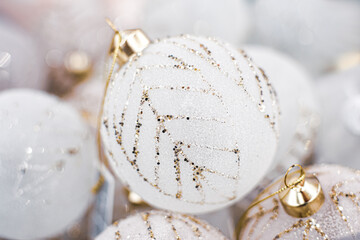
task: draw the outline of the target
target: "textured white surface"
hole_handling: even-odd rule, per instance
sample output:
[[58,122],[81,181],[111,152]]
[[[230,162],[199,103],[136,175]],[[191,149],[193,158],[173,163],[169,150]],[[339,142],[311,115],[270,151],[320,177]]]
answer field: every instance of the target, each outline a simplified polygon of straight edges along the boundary
[[41,89],[45,87],[45,83],[44,82],[46,74],[43,69],[44,63],[39,52],[38,46],[34,42],[30,35],[22,29],[4,18],[0,17],[0,91],[12,87],[28,87]]
[[318,140],[316,147],[317,162],[327,162],[336,163],[359,169],[360,169],[360,82],[360,65],[347,71],[330,74],[318,80],[317,86],[321,102],[321,113],[323,117]]
[[101,132],[106,152],[111,166],[116,174],[147,202],[161,208],[184,212],[205,212],[221,208],[232,203],[250,191],[262,177],[272,163],[277,143],[278,127],[278,105],[271,85],[263,74],[245,54],[230,46],[217,40],[186,36],[162,39],[152,44],[139,56],[134,57],[118,72],[110,83],[106,98]]
[[314,73],[320,73],[332,66],[340,55],[345,53],[359,50],[360,34],[360,5],[358,1],[346,0],[339,1],[317,0],[257,0],[255,6],[255,29],[256,41],[261,44],[265,44],[282,50],[288,53],[303,64]]
[[143,6],[143,11],[139,18],[142,24],[140,25],[150,36],[157,37],[161,37],[172,36],[185,33],[203,36],[216,36],[221,38],[234,44],[238,44],[244,42],[248,36],[251,29],[250,14],[250,9],[246,1],[230,0],[224,0],[220,1],[212,0],[174,0],[170,1],[166,0],[156,0],[154,1],[147,1],[145,6]]
[[71,107],[44,93],[32,90],[10,90],[0,93],[0,197],[0,236],[5,238],[26,239],[36,239],[52,236],[61,232],[71,223],[82,215],[87,207],[92,195],[91,188],[96,180],[94,163],[96,156],[94,141],[79,114]]
[[[115,183],[115,195],[113,212],[112,221],[124,218],[134,213],[153,210],[153,208],[146,204],[135,204],[129,201],[129,197],[128,193],[123,185],[118,178]],[[214,212],[198,215],[197,217],[205,221],[220,230],[225,237],[231,238],[234,233],[234,227],[235,225],[233,216],[234,212],[232,207],[228,207]]]
[[[325,197],[325,202],[318,212],[311,216],[306,218],[295,218],[287,215],[279,201],[277,196],[264,202],[251,210],[248,216],[252,216],[244,230],[244,234],[242,239],[303,239],[303,235],[308,231],[306,239],[325,239],[321,232],[327,235],[328,239],[358,239],[360,232],[360,210],[359,206],[360,190],[360,172],[351,169],[336,165],[313,165],[306,169],[307,173],[314,173],[318,178],[322,187]],[[279,189],[279,184],[275,184],[263,197]],[[262,214],[259,209],[261,205],[264,211],[269,213]],[[298,228],[291,227],[296,223],[300,224]],[[291,229],[288,233],[280,234],[287,229]],[[256,223],[256,213],[260,214]],[[274,237],[280,233],[279,238]],[[277,204],[280,207],[276,208]]]
[[165,211],[149,211],[135,214],[117,222],[110,226],[96,238],[96,240],[119,239],[144,240],[151,240],[155,239],[159,240],[182,239],[192,240],[199,239],[207,240],[214,239],[227,239],[222,233],[215,228],[209,225],[205,222],[194,217]]
[[319,122],[319,110],[312,80],[303,67],[293,59],[277,51],[270,48],[252,45],[244,47],[245,49],[257,64],[265,71],[277,92],[281,111],[280,122],[280,135],[277,152],[275,158],[280,165],[281,172],[295,163],[303,163],[312,152]]

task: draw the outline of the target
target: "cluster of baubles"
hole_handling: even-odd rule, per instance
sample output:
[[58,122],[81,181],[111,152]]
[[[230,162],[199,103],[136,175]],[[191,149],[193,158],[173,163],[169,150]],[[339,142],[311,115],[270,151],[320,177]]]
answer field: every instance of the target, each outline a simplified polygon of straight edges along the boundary
[[[217,229],[192,216],[167,211],[186,213],[206,213],[226,207],[243,197],[253,189],[272,167],[280,165],[281,170],[295,162],[304,161],[310,156],[319,121],[318,108],[308,75],[297,63],[285,56],[272,50],[250,45],[240,50],[221,40],[187,35],[163,38],[150,43],[141,31],[123,33],[120,43],[119,63],[116,67],[105,93],[100,119],[100,133],[104,152],[112,172],[150,205],[166,210],[142,212],[115,223],[99,235],[96,239],[227,239]],[[94,136],[89,131],[78,112],[66,104],[47,94],[31,90],[9,90],[0,93],[0,194],[0,219],[8,219],[0,222],[0,236],[17,239],[30,238],[42,238],[56,235],[84,213],[91,199],[91,189],[95,182],[95,165]],[[258,239],[268,235],[275,239],[294,237],[333,239],[338,236],[357,238],[360,231],[359,196],[359,173],[342,167],[326,166],[311,166],[306,171],[319,179],[323,201],[310,216],[293,217],[284,207],[281,199],[277,196],[256,206],[247,213],[241,234],[245,239]],[[96,111],[90,106],[79,106],[84,109],[83,116],[90,117],[94,127]],[[259,199],[281,187],[277,183],[268,188]],[[98,98],[96,83],[93,88],[84,87]]]

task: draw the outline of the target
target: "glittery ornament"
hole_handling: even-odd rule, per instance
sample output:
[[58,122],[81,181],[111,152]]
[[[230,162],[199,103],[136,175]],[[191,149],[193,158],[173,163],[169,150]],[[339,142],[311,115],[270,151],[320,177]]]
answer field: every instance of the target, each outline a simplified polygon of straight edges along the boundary
[[0,91],[7,88],[18,87],[44,88],[45,73],[43,68],[44,64],[41,58],[38,47],[28,33],[15,24],[7,20],[0,17]]
[[246,53],[216,39],[184,35],[177,37],[165,38],[154,42],[141,53],[133,56],[121,69],[115,72],[109,86],[105,100],[101,131],[105,152],[114,171],[132,190],[140,195],[146,202],[161,208],[184,212],[201,213],[221,208],[232,203],[249,192],[264,175],[271,164],[277,145],[279,108],[274,90],[263,70],[257,67]]
[[[116,183],[114,204],[113,213],[113,221],[123,218],[135,213],[142,211],[149,211],[153,209],[153,208],[144,202],[140,196],[133,192],[128,191],[119,180]],[[224,208],[224,209],[217,211],[209,213],[198,215],[197,216],[220,230],[226,237],[231,237],[233,234],[235,225],[233,221],[233,208]]]
[[205,240],[209,239],[227,239],[222,233],[215,228],[209,225],[205,222],[191,216],[163,211],[151,211],[147,212],[143,212],[130,216],[123,220],[116,222],[97,237],[96,240],[115,239],[153,240],[156,239],[160,240],[164,239],[201,239]]
[[288,53],[303,64],[314,73],[318,74],[329,69],[342,54],[359,50],[360,34],[360,23],[359,19],[360,11],[360,5],[358,1],[347,0],[337,1],[315,0],[256,0],[254,11],[255,18],[254,35],[254,41],[261,44],[272,46]]
[[[360,172],[337,165],[314,165],[305,169],[307,174],[313,174],[318,178],[325,198],[321,208],[314,214],[308,217],[300,218],[293,217],[287,214],[277,195],[257,205],[249,211],[244,222],[240,239],[353,239],[357,239],[360,235],[360,210],[359,206],[360,196]],[[258,197],[260,199],[278,190],[283,177],[273,184]]]
[[26,239],[37,239],[52,236],[59,233],[84,213],[92,196],[91,189],[96,180],[95,160],[96,156],[94,141],[80,115],[72,108],[53,97],[38,91],[21,89],[5,91],[0,94],[0,197],[0,236],[5,238]]
[[310,156],[313,151],[314,142],[319,124],[318,104],[315,96],[314,87],[309,76],[299,63],[287,56],[270,48],[258,46],[247,46],[245,49],[257,64],[265,70],[273,84],[276,90],[278,95],[281,113],[280,122],[280,135],[278,149],[275,158],[280,165],[278,169],[282,172],[283,170],[288,168],[291,164],[303,162]]
[[[321,106],[322,122],[316,147],[317,162],[328,162],[340,164],[358,169],[360,169],[360,162],[359,160],[360,152],[360,83],[359,79],[360,73],[360,65],[347,71],[339,72],[324,76],[317,81],[317,85]],[[342,142],[346,139],[346,143]]]

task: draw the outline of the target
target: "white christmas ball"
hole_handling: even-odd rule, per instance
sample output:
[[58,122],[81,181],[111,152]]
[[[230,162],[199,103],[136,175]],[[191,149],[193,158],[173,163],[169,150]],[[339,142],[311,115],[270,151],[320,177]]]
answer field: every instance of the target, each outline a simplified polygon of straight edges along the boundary
[[154,211],[143,212],[135,214],[117,222],[110,226],[98,236],[97,235],[96,240],[119,239],[146,240],[151,240],[155,239],[159,240],[178,239],[202,239],[206,240],[215,239],[228,239],[219,231],[205,222],[191,216],[163,211]]
[[[278,195],[261,203],[250,210],[245,219],[241,237],[240,239],[277,239],[281,240],[286,239],[334,239],[342,240],[347,239],[352,240],[359,239],[360,235],[360,210],[359,206],[360,188],[360,171],[358,171],[337,165],[312,165],[305,169],[307,174],[315,175],[319,180],[324,196],[324,202],[319,210],[314,214],[308,217],[300,218],[293,217],[287,214],[280,200]],[[284,180],[281,178],[259,195],[259,199],[263,198],[276,191],[280,188],[280,181]]]
[[92,196],[91,189],[94,183],[96,171],[94,163],[96,156],[94,141],[80,115],[71,107],[61,102],[57,98],[38,91],[18,89],[5,91],[0,94],[0,189],[0,237],[16,239],[37,239],[52,236],[61,232],[70,224],[84,213]]
[[245,49],[253,59],[269,76],[277,92],[281,111],[280,123],[280,135],[278,149],[275,158],[281,167],[279,168],[282,171],[295,163],[303,163],[310,156],[313,151],[313,147],[319,123],[319,110],[312,80],[304,68],[294,60],[286,55],[270,48],[258,46],[246,46]]
[[255,32],[254,41],[280,49],[288,53],[301,62],[314,73],[318,74],[326,70],[333,65],[339,56],[345,53],[359,50],[360,34],[360,5],[358,1],[346,0],[338,1],[316,0],[257,0],[254,8],[255,16]]
[[328,162],[340,164],[358,169],[360,169],[360,147],[360,83],[359,79],[360,75],[360,65],[346,71],[329,74],[320,78],[317,83],[321,106],[321,112],[323,117],[318,140],[316,147],[317,162]]
[[[113,211],[112,217],[113,221],[126,217],[132,214],[142,211],[149,211],[153,209],[152,207],[144,202],[140,196],[133,192],[127,190],[119,179],[116,179],[115,184],[115,189]],[[217,228],[227,237],[233,236],[234,230],[235,225],[233,219],[233,208],[229,207],[221,210],[196,216],[201,219],[207,222],[211,225]]]
[[7,88],[24,87],[36,88],[41,89],[45,87],[45,76],[46,74],[43,69],[44,63],[38,48],[31,36],[24,30],[4,18],[0,17],[0,91]]
[[212,38],[204,38],[184,35],[159,40],[153,43],[140,54],[130,59],[114,76],[110,83],[105,100],[101,131],[106,154],[114,171],[133,191],[137,193],[147,202],[160,208],[183,212],[200,213],[218,209],[231,204],[251,190],[264,175],[272,163],[277,144],[279,111],[274,90],[269,81],[246,54],[227,44]]
[[160,37],[172,36],[186,33],[205,36],[217,36],[234,44],[244,42],[249,35],[251,24],[250,25],[249,6],[245,1],[231,0],[215,1],[217,0],[174,0],[170,1],[164,0],[158,0],[154,1],[147,1],[147,5],[143,6],[143,16],[141,16],[143,29],[151,36]]

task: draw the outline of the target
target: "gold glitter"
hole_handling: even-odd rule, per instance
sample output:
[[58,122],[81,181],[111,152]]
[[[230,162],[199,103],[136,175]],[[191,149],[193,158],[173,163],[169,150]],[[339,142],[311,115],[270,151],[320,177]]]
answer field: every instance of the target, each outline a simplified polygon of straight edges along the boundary
[[[274,197],[273,202],[274,206],[266,210],[259,204],[258,209],[253,215],[247,217],[242,229],[249,229],[245,239],[262,239],[266,230],[272,227],[272,223],[278,218],[279,212],[279,200]],[[346,225],[355,240],[356,235],[350,222],[347,216],[344,212],[344,207],[341,206],[342,199],[348,199],[352,202],[359,213],[360,213],[360,198],[358,194],[353,192],[348,192],[340,191],[341,187],[352,183],[356,184],[360,184],[359,175],[360,177],[360,172],[355,170],[356,176],[355,177],[339,182],[332,186],[329,192],[329,201],[333,202],[340,218]],[[274,236],[273,239],[279,239],[296,230],[302,228],[302,233],[303,239],[309,239],[310,233],[314,231],[318,235],[319,239],[329,239],[328,235],[321,228],[321,226],[314,217],[307,217],[309,218],[304,218],[297,221],[288,228]],[[269,186],[262,194],[279,184],[280,179]],[[263,218],[272,213],[266,222]],[[262,228],[259,229],[260,220],[262,220]],[[314,173],[314,175],[321,175],[318,173]]]
[[121,235],[119,231],[116,231],[115,234],[115,238],[116,240],[120,240],[121,239]]
[[150,213],[146,212],[147,213],[142,214],[142,217],[146,224],[148,233],[150,237],[150,238],[155,240],[156,238],[154,237],[154,233],[153,233],[151,225],[149,221],[149,219]]
[[349,179],[351,180],[346,180],[338,183],[333,186],[329,194],[332,201],[335,204],[336,208],[340,215],[342,220],[345,222],[353,236],[355,239],[355,233],[346,216],[343,212],[343,208],[340,204],[340,198],[345,198],[349,199],[353,202],[360,214],[360,197],[356,194],[352,192],[346,193],[338,190],[343,186],[352,182],[357,182],[355,183],[360,184],[360,180],[358,179]]
[[[122,73],[123,78],[127,73],[128,69],[132,68],[133,64],[138,61],[139,57],[145,55],[154,55],[172,59],[176,64],[162,65],[163,64],[143,66],[137,68],[129,85],[129,91],[121,115],[121,119],[117,120],[115,114],[113,116],[113,128],[115,132],[116,141],[119,145],[127,160],[140,177],[151,186],[155,188],[166,196],[170,196],[179,200],[191,203],[204,204],[205,200],[205,194],[203,191],[203,185],[206,184],[226,200],[215,202],[207,202],[207,204],[216,204],[228,202],[236,198],[237,193],[235,188],[231,195],[224,195],[209,182],[204,174],[205,172],[217,175],[235,181],[235,186],[239,186],[240,158],[240,151],[237,144],[229,148],[220,148],[215,146],[203,145],[193,142],[188,142],[176,141],[165,124],[169,121],[183,120],[200,121],[211,121],[221,123],[226,123],[226,119],[231,117],[222,96],[206,79],[199,67],[187,63],[182,59],[173,55],[167,55],[157,52],[155,53],[147,51],[147,52],[133,56],[129,61]],[[161,115],[155,107],[151,98],[152,91],[163,89],[174,91],[181,91],[194,92],[214,97],[218,100],[224,109],[226,114],[224,118],[178,115]],[[152,112],[157,123],[154,139],[155,143],[155,152],[154,181],[145,177],[138,165],[137,160],[139,153],[139,139],[142,127],[143,113],[146,107]],[[262,95],[264,91],[262,84],[264,84],[271,97],[272,113],[264,111],[265,116],[270,122],[270,128],[272,128],[277,138],[278,135],[276,123],[280,113],[278,112],[276,95],[265,74],[254,66],[249,58],[243,52],[243,57],[247,59],[249,66],[254,73],[260,93],[260,101],[256,101],[254,97],[249,94],[243,84],[243,80],[242,73],[237,63],[237,60],[223,44],[216,40],[210,39],[216,44],[225,49],[228,53],[239,73],[239,79],[233,79],[244,91],[248,95],[252,102],[262,106],[266,104]],[[184,147],[189,148],[194,147],[208,149],[212,151],[221,151],[234,153],[234,161],[237,165],[237,174],[233,176],[210,169],[204,166],[196,165],[183,151]],[[200,88],[189,86],[146,86],[142,78],[142,72],[153,69],[176,69],[183,71],[188,71],[198,75],[202,82],[209,88]],[[177,191],[175,194],[166,192],[159,187],[159,176],[158,172],[161,164],[159,156],[161,155],[159,148],[160,140],[166,137],[173,143],[175,178],[177,185]],[[135,139],[132,151],[131,157],[123,144],[123,129],[126,124],[126,115],[129,102],[135,82],[139,82],[143,90],[136,120],[135,129]],[[171,44],[177,47],[184,49],[190,53],[203,59],[225,76],[229,77],[229,74],[221,68],[220,64],[213,59],[209,50],[205,45],[187,35],[183,35],[183,38],[197,43],[207,56],[198,51],[181,44],[165,39],[157,41],[164,43]],[[197,201],[189,200],[183,197],[180,162],[188,164],[191,168],[193,172],[193,181],[197,190],[201,195],[201,199]],[[110,135],[107,117],[103,117],[103,123],[109,137]],[[264,80],[263,83],[257,72],[260,72]],[[115,76],[110,84],[113,84],[117,76]],[[115,163],[113,156],[110,156]]]

